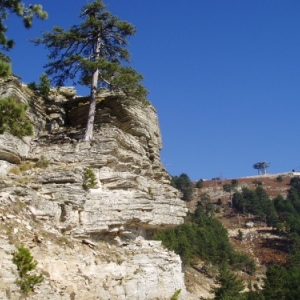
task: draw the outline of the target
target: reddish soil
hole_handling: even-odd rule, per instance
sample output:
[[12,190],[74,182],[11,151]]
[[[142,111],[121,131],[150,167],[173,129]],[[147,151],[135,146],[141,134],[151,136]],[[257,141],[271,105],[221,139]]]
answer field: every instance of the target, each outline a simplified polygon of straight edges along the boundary
[[[289,248],[289,242],[287,239],[280,237],[273,232],[272,228],[266,227],[264,223],[259,221],[252,215],[243,215],[239,214],[233,209],[229,208],[230,198],[229,193],[223,193],[223,185],[231,182],[231,180],[209,180],[204,182],[204,187],[198,190],[198,194],[193,201],[187,203],[190,211],[194,211],[200,198],[200,196],[203,192],[212,194],[210,201],[215,204],[221,198],[222,205],[218,206],[220,212],[216,214],[229,233],[230,238],[236,249],[253,257],[258,266],[263,267],[274,263],[281,264],[285,264]],[[267,175],[259,177],[237,178],[239,187],[247,187],[251,189],[256,189],[255,181],[262,181],[262,186],[266,191],[270,197],[272,199],[279,195],[286,196],[290,187],[289,183],[291,178],[287,175],[281,177],[284,179],[280,182],[276,180],[277,176]],[[238,230],[243,231],[243,239],[241,242],[238,238]],[[245,224],[250,221],[254,223],[254,228],[247,228]]]

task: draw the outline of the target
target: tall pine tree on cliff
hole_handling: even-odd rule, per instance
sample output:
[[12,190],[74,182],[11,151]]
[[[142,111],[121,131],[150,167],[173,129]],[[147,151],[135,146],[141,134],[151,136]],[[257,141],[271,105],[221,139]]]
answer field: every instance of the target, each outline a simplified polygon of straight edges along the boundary
[[88,141],[92,140],[96,105],[97,89],[100,87],[122,92],[129,97],[134,97],[138,99],[144,99],[147,93],[147,91],[141,83],[142,76],[133,69],[123,64],[129,62],[130,55],[126,47],[128,44],[128,37],[135,34],[135,28],[129,23],[125,21],[120,21],[118,17],[111,14],[106,8],[101,0],[97,0],[92,3],[84,5],[79,16],[83,20],[81,24],[73,26],[67,31],[59,27],[54,27],[52,32],[43,33],[43,37],[34,40],[35,44],[44,44],[49,50],[51,54],[47,57],[51,60],[46,66],[46,73],[51,76],[55,85],[62,86],[67,79],[71,79],[74,84],[78,82],[83,85],[90,86],[90,104],[87,123],[85,133],[83,140]]

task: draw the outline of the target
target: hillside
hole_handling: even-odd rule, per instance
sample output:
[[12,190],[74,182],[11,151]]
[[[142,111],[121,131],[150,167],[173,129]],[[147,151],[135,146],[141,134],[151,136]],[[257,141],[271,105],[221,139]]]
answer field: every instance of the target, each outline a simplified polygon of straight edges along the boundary
[[[209,196],[210,202],[214,204],[216,212],[214,216],[221,221],[223,225],[227,230],[231,242],[237,250],[248,255],[254,259],[257,269],[256,273],[253,277],[246,273],[239,273],[240,277],[247,281],[251,279],[252,283],[261,288],[267,267],[274,264],[285,265],[290,248],[290,243],[286,238],[279,235],[274,231],[272,227],[268,227],[265,222],[260,220],[252,214],[244,214],[238,213],[235,209],[230,207],[230,194],[223,190],[223,185],[231,183],[231,179],[229,180],[208,180],[203,182],[203,187],[195,190],[193,200],[187,203],[190,212],[194,212],[198,202],[204,195]],[[255,176],[243,178],[236,178],[238,185],[235,190],[240,191],[245,187],[255,191],[258,182],[272,199],[279,195],[286,197],[290,188],[290,179],[300,174],[296,173],[283,173],[274,175],[269,174],[260,176]],[[187,270],[186,275],[186,282],[187,290],[200,294],[204,297],[214,297],[209,292],[211,287],[214,286],[214,276],[208,272],[203,263]],[[239,237],[239,230],[243,235],[242,241]],[[279,175],[282,177],[282,181],[276,180]]]

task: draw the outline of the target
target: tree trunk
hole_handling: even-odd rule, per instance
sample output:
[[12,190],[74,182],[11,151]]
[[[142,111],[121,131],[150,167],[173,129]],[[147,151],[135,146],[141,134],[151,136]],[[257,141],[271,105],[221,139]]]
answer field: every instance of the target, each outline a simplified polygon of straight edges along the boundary
[[[88,116],[85,134],[83,140],[87,142],[92,140],[93,134],[94,121],[95,117],[96,109],[96,102],[97,90],[99,71],[97,67],[94,72],[92,76],[91,90],[90,99],[90,103]],[[95,60],[96,62],[99,58],[100,54],[101,40],[99,36],[97,43],[95,53]]]

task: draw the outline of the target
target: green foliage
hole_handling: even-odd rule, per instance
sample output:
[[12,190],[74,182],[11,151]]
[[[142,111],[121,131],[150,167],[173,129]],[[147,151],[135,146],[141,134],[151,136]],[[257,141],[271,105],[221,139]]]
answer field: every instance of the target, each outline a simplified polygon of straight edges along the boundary
[[254,191],[247,188],[243,188],[241,193],[237,192],[233,194],[233,207],[237,209],[240,213],[250,213],[255,215],[259,217],[262,221],[266,221],[269,226],[278,227],[278,216],[274,206],[274,202],[270,200],[269,196],[266,192],[261,186],[256,186],[258,187]]
[[27,83],[27,87],[33,91],[37,91],[38,90],[38,86],[37,86],[36,82],[32,82],[28,84]]
[[179,295],[181,291],[181,289],[180,289],[176,291],[173,295],[170,300],[179,300]]
[[263,184],[262,181],[256,180],[255,179],[252,183],[257,186],[261,186]]
[[238,185],[238,180],[236,179],[232,179],[231,182],[231,186],[232,184],[233,188],[236,188]]
[[31,135],[33,134],[33,127],[28,119],[25,114],[28,106],[21,103],[11,97],[6,98],[0,99],[0,134],[3,134],[5,131],[9,131],[13,135],[19,137]]
[[9,77],[12,73],[11,67],[11,63],[7,62],[4,61],[0,59],[0,76],[1,78],[5,78]]
[[288,299],[294,300],[299,299],[300,289],[299,283],[300,279],[300,178],[295,177],[290,180],[290,188],[286,200],[280,195],[273,200],[275,209],[278,216],[277,221],[277,227],[283,235],[285,235],[289,238],[291,246],[286,266],[282,266],[274,265],[269,267],[266,273],[266,277],[264,281],[264,286],[262,294],[266,300]]
[[197,181],[196,186],[198,188],[203,188],[204,184],[204,183],[203,179],[201,179]]
[[0,60],[6,62],[7,63],[11,63],[11,58],[3,53],[1,51],[0,53]]
[[234,191],[238,184],[238,181],[234,179],[235,180],[232,180],[230,184],[228,183],[229,184],[224,184],[223,186],[223,190],[228,193],[230,194],[230,200],[231,206],[233,205],[232,202],[232,192]]
[[278,182],[282,182],[283,181],[283,177],[280,175],[276,177],[276,181]]
[[50,162],[51,161],[49,161],[42,155],[38,161],[34,166],[34,167],[39,168],[47,168],[49,166]]
[[21,289],[24,294],[28,294],[32,290],[35,285],[40,283],[44,280],[42,275],[31,274],[36,269],[37,263],[34,259],[30,252],[30,250],[21,245],[21,246],[17,247],[18,251],[14,252],[13,257],[13,263],[17,265],[18,272],[20,277],[16,282],[16,283]]
[[179,177],[177,176],[172,177],[171,184],[172,186],[176,188],[180,191],[182,192],[183,196],[182,195],[182,200],[186,201],[190,201],[192,200],[193,192],[193,183],[190,179],[188,175],[184,173],[182,173]]
[[232,184],[224,184],[223,186],[223,190],[226,192],[231,193],[233,189],[233,188]]
[[241,295],[241,293],[244,289],[244,285],[242,280],[238,279],[238,278],[235,274],[230,271],[226,263],[222,263],[219,270],[219,274],[216,279],[217,283],[219,286],[212,289],[212,291],[215,295],[215,300],[235,300],[244,299],[244,295]]
[[68,79],[91,88],[90,101],[90,106],[84,141],[90,141],[92,137],[96,104],[96,96],[98,88],[104,88],[112,91],[121,92],[130,98],[134,98],[143,102],[147,94],[147,91],[141,82],[143,77],[133,69],[128,66],[130,55],[126,48],[128,44],[128,38],[135,34],[135,28],[128,22],[119,20],[118,16],[113,16],[106,8],[104,4],[101,0],[96,0],[91,3],[84,5],[79,16],[82,21],[79,25],[73,25],[70,29],[66,31],[62,28],[57,26],[53,28],[52,32],[48,32],[44,33],[42,38],[38,38],[33,40],[36,45],[43,44],[51,52],[48,56],[50,61],[46,66],[46,73],[51,76],[55,85],[62,86]]
[[233,247],[230,242],[228,237],[227,230],[224,228],[219,220],[211,216],[209,208],[198,202],[198,206],[194,214],[190,214],[188,220],[183,224],[173,229],[157,232],[154,237],[156,240],[161,240],[164,246],[180,255],[184,264],[189,264],[194,258],[199,257],[203,260],[216,264],[220,264],[224,261],[228,261],[237,268],[244,269],[251,272],[255,269],[254,263],[248,257],[235,252]]
[[83,184],[86,189],[92,188],[97,184],[96,177],[93,171],[94,170],[88,169],[90,168],[85,168],[84,171],[83,176],[84,182]]
[[266,275],[266,279],[264,281],[264,285],[263,294],[266,300],[271,300],[284,299],[295,300],[299,299],[300,291],[299,281],[300,279],[300,268],[296,267],[286,268],[282,266],[275,265],[268,268]]
[[242,241],[244,237],[243,234],[243,233],[239,228],[238,233],[238,240]]
[[51,81],[48,77],[46,73],[44,73],[39,77],[39,81],[40,80],[38,84],[36,82],[32,82],[28,84],[27,85],[28,88],[34,91],[39,91],[41,95],[45,96],[49,96],[48,95],[50,91],[51,85]]
[[38,85],[37,84],[37,88],[43,96],[47,96],[49,94],[51,85],[51,82],[47,75],[48,74],[43,73],[39,78],[40,81]]
[[8,18],[9,14],[12,13],[22,18],[25,28],[29,28],[32,27],[32,23],[34,16],[44,20],[48,17],[47,13],[43,10],[41,5],[32,5],[32,4],[26,7],[23,1],[17,0],[1,0],[0,3],[1,8],[0,21],[0,44],[4,50],[8,50],[14,46],[14,40],[9,40],[5,34],[7,30],[7,26],[4,25],[4,23]]

